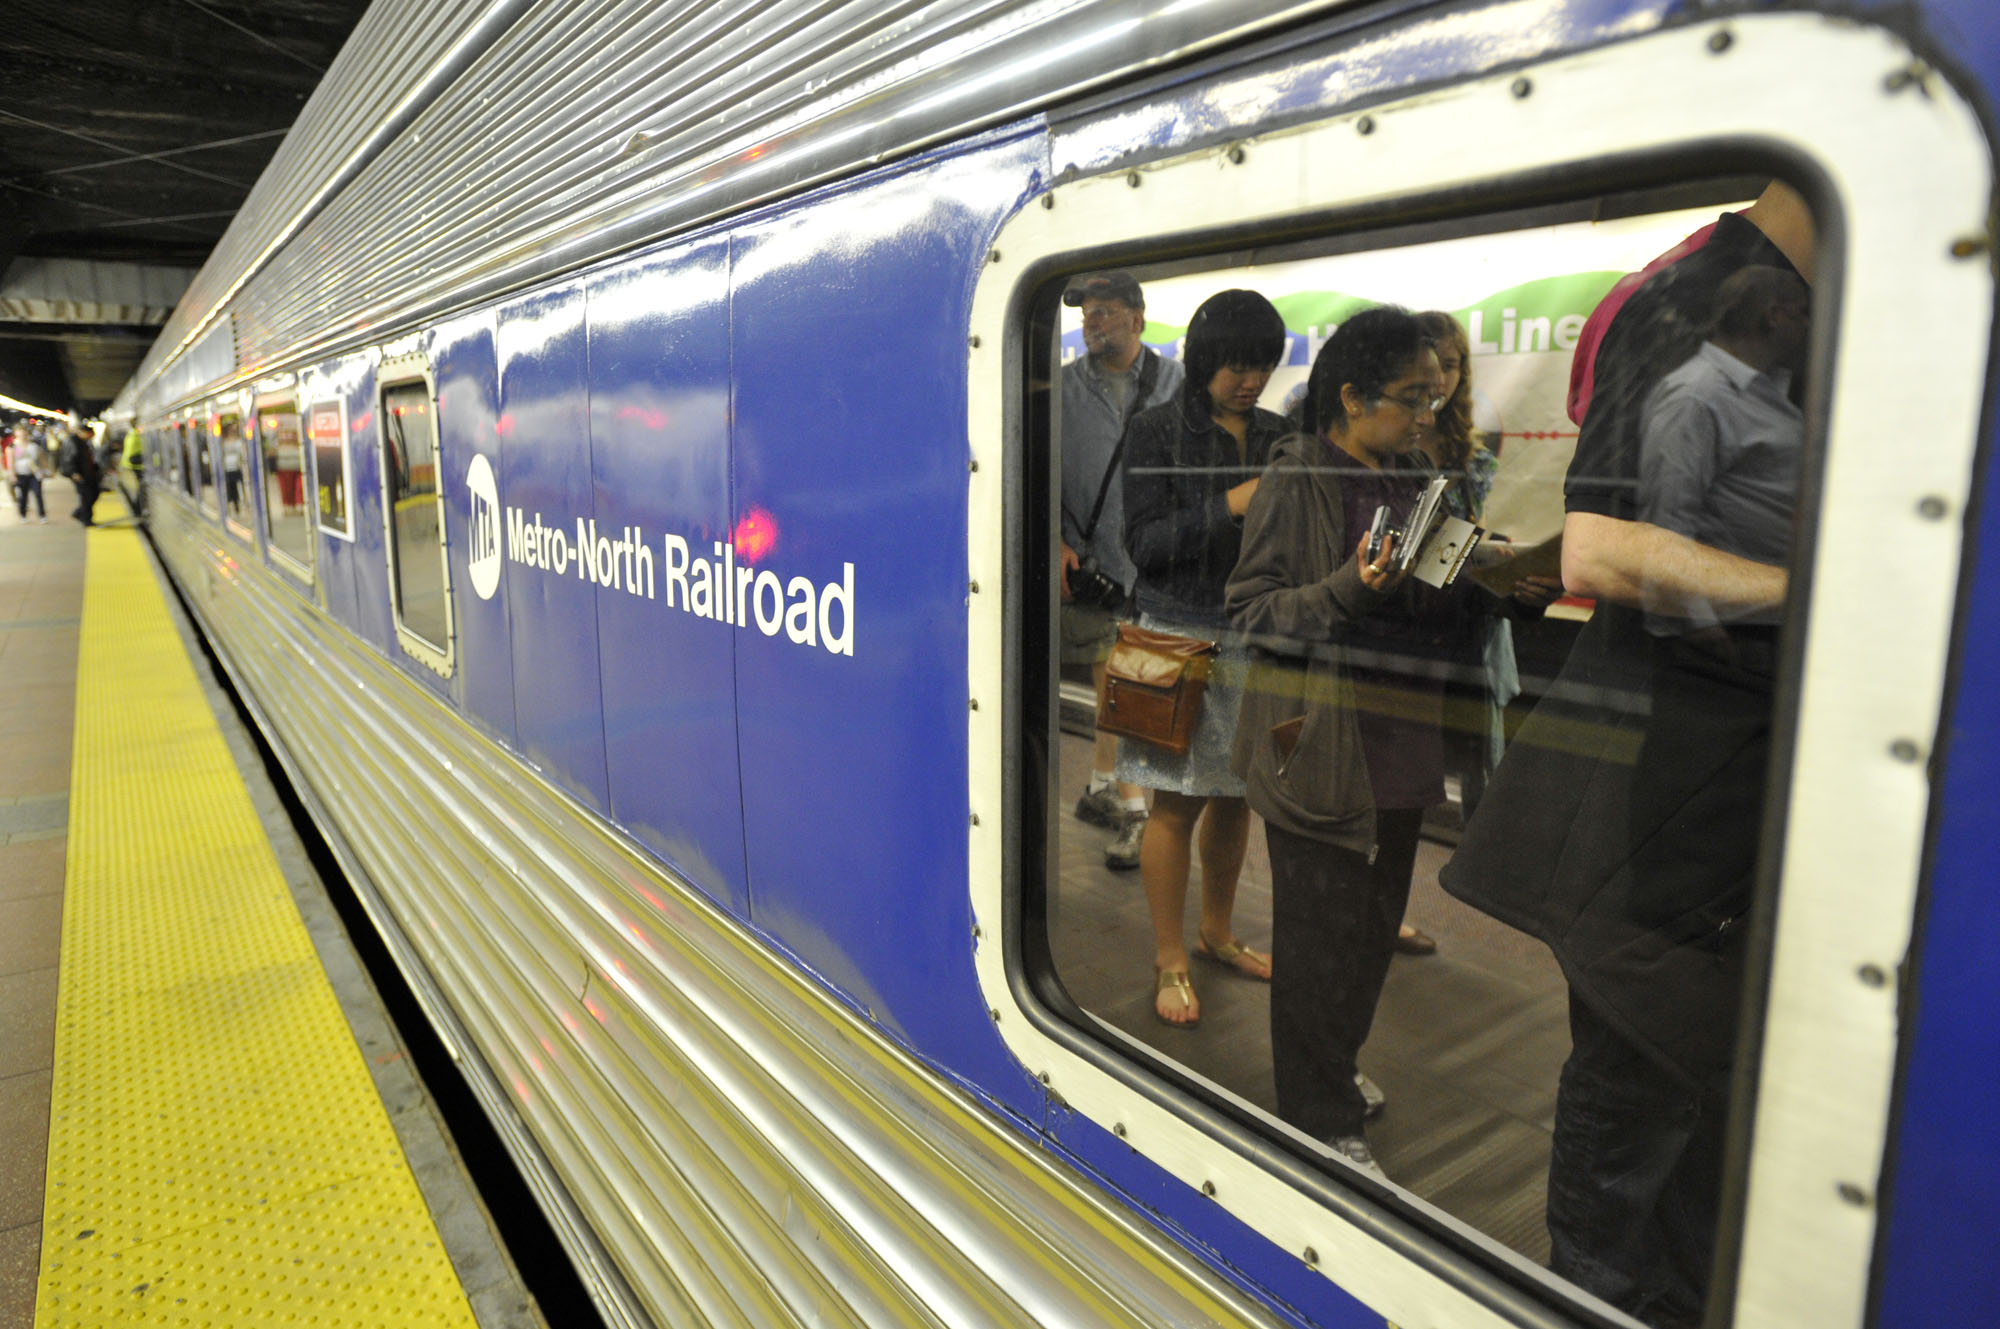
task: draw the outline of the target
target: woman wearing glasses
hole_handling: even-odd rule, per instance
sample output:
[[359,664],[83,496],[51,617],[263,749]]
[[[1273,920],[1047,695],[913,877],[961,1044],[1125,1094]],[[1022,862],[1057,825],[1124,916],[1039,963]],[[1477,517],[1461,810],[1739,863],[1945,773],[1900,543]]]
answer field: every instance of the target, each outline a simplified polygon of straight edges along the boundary
[[1407,900],[1424,809],[1444,799],[1441,719],[1446,667],[1459,618],[1456,597],[1482,594],[1465,581],[1441,591],[1395,573],[1393,537],[1371,558],[1366,539],[1377,507],[1386,506],[1396,528],[1405,523],[1431,475],[1417,450],[1438,409],[1441,378],[1436,346],[1416,315],[1383,306],[1351,317],[1322,347],[1309,376],[1302,431],[1279,441],[1245,516],[1241,553],[1225,592],[1232,622],[1250,637],[1253,654],[1233,755],[1251,807],[1265,819],[1272,878],[1274,939],[1271,1037],[1279,1115],[1360,1167],[1378,1172],[1362,1129],[1367,1107],[1357,1080],[1356,1055],[1367,1037]]

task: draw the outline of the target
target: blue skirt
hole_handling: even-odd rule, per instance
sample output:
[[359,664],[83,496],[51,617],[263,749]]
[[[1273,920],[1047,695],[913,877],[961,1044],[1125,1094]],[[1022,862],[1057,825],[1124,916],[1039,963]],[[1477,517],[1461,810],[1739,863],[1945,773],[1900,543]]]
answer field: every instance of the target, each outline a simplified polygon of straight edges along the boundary
[[1218,649],[1204,693],[1189,752],[1184,757],[1140,740],[1120,739],[1115,779],[1149,789],[1173,792],[1192,797],[1244,797],[1246,787],[1230,768],[1236,723],[1248,670],[1248,649],[1240,636],[1226,629],[1196,627],[1141,612],[1138,622],[1141,628],[1217,642]]

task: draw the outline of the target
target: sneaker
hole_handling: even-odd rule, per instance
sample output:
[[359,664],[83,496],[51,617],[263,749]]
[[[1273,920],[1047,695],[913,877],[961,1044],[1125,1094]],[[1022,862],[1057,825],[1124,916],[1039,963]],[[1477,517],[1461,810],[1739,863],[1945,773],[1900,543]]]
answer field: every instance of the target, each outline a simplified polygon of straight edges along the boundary
[[1359,1169],[1385,1182],[1389,1179],[1376,1161],[1365,1137],[1360,1135],[1335,1137],[1327,1142],[1332,1151]]
[[1100,789],[1086,791],[1080,798],[1075,809],[1075,817],[1087,823],[1114,830],[1122,830],[1125,810],[1114,785],[1108,784]]
[[1364,1116],[1366,1120],[1373,1120],[1381,1115],[1386,1103],[1386,1097],[1380,1087],[1363,1073],[1357,1071],[1354,1080],[1364,1100],[1365,1107]]
[[1105,851],[1105,864],[1113,870],[1130,870],[1140,865],[1140,849],[1149,815],[1144,811],[1124,811],[1122,824],[1117,836]]

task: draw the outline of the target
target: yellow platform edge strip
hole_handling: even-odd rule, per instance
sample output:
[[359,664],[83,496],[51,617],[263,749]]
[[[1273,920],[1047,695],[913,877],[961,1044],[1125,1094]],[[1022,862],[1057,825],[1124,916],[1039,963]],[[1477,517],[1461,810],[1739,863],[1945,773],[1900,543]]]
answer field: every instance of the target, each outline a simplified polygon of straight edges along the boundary
[[118,1325],[473,1326],[473,1316],[175,627],[136,531],[111,528],[90,532],[79,649],[67,864],[37,1316],[38,1329]]

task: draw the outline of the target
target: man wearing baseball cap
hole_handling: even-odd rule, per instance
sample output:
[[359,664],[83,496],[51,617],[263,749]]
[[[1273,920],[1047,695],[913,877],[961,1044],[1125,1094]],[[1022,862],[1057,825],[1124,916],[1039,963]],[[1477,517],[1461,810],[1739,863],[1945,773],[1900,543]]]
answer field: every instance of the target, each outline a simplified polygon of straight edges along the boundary
[[[1063,664],[1090,664],[1097,686],[1120,619],[1127,616],[1130,590],[1137,574],[1123,546],[1123,486],[1117,481],[1118,447],[1127,421],[1141,410],[1176,397],[1184,371],[1178,362],[1163,358],[1140,341],[1145,306],[1141,286],[1128,272],[1106,270],[1073,277],[1063,295],[1064,305],[1081,310],[1084,352],[1061,370],[1060,433],[1062,459],[1061,646]],[[1106,851],[1106,865],[1123,871],[1136,868],[1147,814],[1143,793],[1135,786],[1113,783],[1118,739],[1104,733],[1097,737],[1090,782],[1075,808],[1078,818],[1119,832]]]

